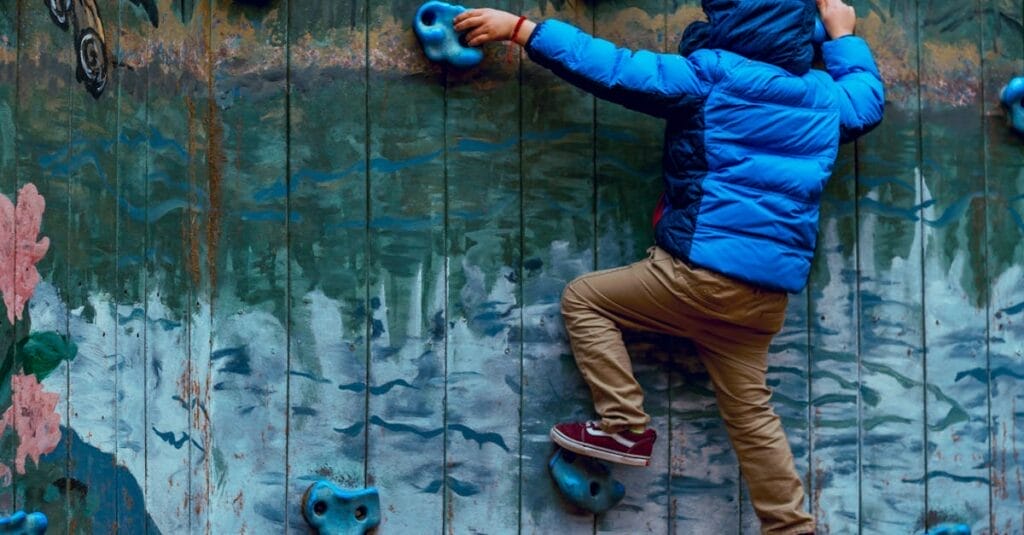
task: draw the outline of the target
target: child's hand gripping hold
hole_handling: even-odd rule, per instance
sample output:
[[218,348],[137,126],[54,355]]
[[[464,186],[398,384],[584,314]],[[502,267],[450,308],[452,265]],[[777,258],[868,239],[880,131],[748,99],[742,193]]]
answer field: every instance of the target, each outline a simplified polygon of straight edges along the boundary
[[465,41],[468,46],[475,47],[480,46],[489,42],[511,40],[520,45],[525,45],[537,24],[523,17],[499,10],[487,8],[467,10],[454,18],[454,29],[460,33],[468,32],[465,36]]
[[830,38],[834,40],[854,33],[856,22],[856,16],[854,8],[844,3],[843,0],[817,0],[817,4],[821,20]]

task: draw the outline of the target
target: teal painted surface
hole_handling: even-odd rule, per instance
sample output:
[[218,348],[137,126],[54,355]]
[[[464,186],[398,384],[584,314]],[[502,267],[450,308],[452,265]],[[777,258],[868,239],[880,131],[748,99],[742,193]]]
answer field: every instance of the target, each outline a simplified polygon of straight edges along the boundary
[[[364,331],[370,347],[367,434],[367,481],[382,490],[384,513],[382,529],[397,532],[444,532],[447,487],[467,488],[461,481],[450,478],[446,463],[446,340],[448,329],[445,203],[446,195],[445,142],[445,115],[446,73],[417,55],[416,40],[408,25],[419,3],[408,1],[372,8],[369,13],[370,47],[369,59],[367,112],[368,134],[368,225],[369,304],[362,316],[369,316],[369,328]],[[397,57],[385,51],[406,49],[409,53]],[[346,425],[364,425],[359,420]]]
[[[569,420],[587,417],[589,392],[576,370],[558,308],[562,287],[575,277],[593,270],[595,245],[593,200],[594,176],[593,142],[594,130],[594,98],[566,84],[546,70],[525,59],[522,64],[521,98],[522,114],[522,212],[523,216],[522,283],[523,323],[521,423],[522,463],[520,476],[521,494],[520,523],[523,533],[544,534],[555,524],[568,534],[593,532],[594,516],[568,507],[549,476],[547,462],[554,451],[548,435],[552,420]],[[589,29],[593,27],[593,12],[578,3],[565,3],[556,8],[545,2],[529,2],[523,12],[534,18],[557,17]]]
[[[987,380],[982,371],[987,369],[987,311],[988,303],[985,175],[983,161],[984,145],[981,61],[982,25],[975,6],[965,5],[955,8],[944,6],[953,25],[928,17],[922,19],[921,38],[938,46],[921,50],[921,173],[922,195],[934,201],[922,210],[924,248],[923,328],[925,353],[925,474],[926,510],[929,524],[948,522],[968,524],[975,533],[988,526],[990,473],[987,464],[990,454]],[[939,46],[951,44],[962,52],[956,71],[959,86],[951,91],[937,90],[945,73],[946,59]],[[923,12],[935,11],[933,1],[920,4]],[[942,100],[955,97],[957,106],[951,107]]]
[[921,528],[926,510],[924,478],[925,470],[925,375],[926,357],[923,338],[922,225],[919,210],[927,195],[922,191],[921,176],[919,81],[918,41],[924,13],[914,4],[902,4],[879,16],[878,24],[903,30],[892,43],[893,66],[901,74],[887,86],[887,117],[875,134],[858,144],[858,224],[857,228],[859,360],[860,520],[867,531],[902,532]]
[[[480,68],[461,72],[426,62],[409,26],[419,2],[273,2],[263,7],[240,7],[226,0],[97,1],[114,69],[98,100],[75,79],[74,42],[37,1],[0,5],[0,193],[15,201],[20,187],[32,182],[47,202],[41,232],[51,242],[25,321],[0,323],[0,350],[39,330],[69,335],[80,353],[41,380],[42,391],[55,396],[62,439],[0,489],[0,508],[43,509],[57,530],[100,532],[146,525],[150,532],[305,532],[300,496],[313,480],[381,489],[382,533],[683,533],[756,532],[757,526],[706,377],[685,340],[629,336],[659,439],[650,469],[613,468],[628,490],[621,505],[595,518],[560,499],[547,472],[550,424],[590,416],[589,396],[576,371],[557,309],[563,285],[580,274],[639,260],[651,241],[649,213],[659,191],[661,124],[583,94],[502,46],[492,46]],[[978,534],[1024,532],[1019,454],[1024,405],[1020,278],[1024,257],[1024,144],[1008,130],[996,98],[1003,82],[1022,73],[1021,0],[992,0],[961,6],[922,2],[857,2],[861,33],[873,43],[887,83],[889,110],[881,128],[843,151],[824,199],[817,260],[807,292],[791,297],[788,321],[772,348],[769,379],[821,532],[910,533],[948,521],[969,523]],[[500,7],[573,22],[619,43],[672,52],[684,25],[700,16],[698,1],[510,3]],[[20,438],[9,429],[0,441],[0,462],[13,468]]]
[[1019,137],[1012,134],[990,100],[1006,80],[1024,71],[1024,40],[1012,21],[1024,19],[1024,2],[1017,0],[993,0],[985,3],[982,52],[984,60],[983,76],[985,120],[983,124],[986,143],[984,148],[985,188],[987,194],[986,225],[987,283],[990,297],[986,313],[989,332],[987,370],[990,416],[988,428],[991,460],[989,468],[991,507],[990,522],[993,532],[1008,533],[1022,529],[1021,505],[1024,501],[1024,482],[1019,452],[1024,440],[1023,415],[1019,382],[1024,344],[1021,326],[1024,298],[1020,294],[1020,276],[1024,260],[1024,251],[1020,237],[1024,229],[1024,177],[1021,164],[1024,153]]

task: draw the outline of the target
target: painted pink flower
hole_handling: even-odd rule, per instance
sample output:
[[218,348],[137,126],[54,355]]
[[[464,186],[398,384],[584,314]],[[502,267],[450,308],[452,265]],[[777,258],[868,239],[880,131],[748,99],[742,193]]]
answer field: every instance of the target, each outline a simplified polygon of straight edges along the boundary
[[58,394],[44,391],[34,375],[15,374],[11,377],[12,395],[12,406],[7,409],[0,420],[0,435],[9,426],[15,429],[19,438],[15,461],[17,474],[25,474],[25,462],[29,456],[38,466],[41,456],[50,453],[55,450],[61,438],[60,425],[60,415],[55,411],[59,398]]
[[21,319],[24,307],[33,294],[40,277],[35,265],[46,254],[49,244],[48,237],[43,237],[37,242],[46,202],[33,184],[28,183],[19,191],[16,208],[6,196],[0,195],[0,288],[7,311],[8,321],[13,324],[16,319]]

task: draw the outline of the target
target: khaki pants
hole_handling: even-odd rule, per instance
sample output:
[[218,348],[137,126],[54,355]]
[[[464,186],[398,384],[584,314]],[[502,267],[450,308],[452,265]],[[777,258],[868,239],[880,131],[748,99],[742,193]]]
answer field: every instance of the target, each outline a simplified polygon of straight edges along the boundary
[[771,390],[766,384],[767,358],[770,341],[783,325],[788,298],[784,292],[766,291],[681,261],[653,246],[647,259],[625,267],[592,273],[573,280],[565,289],[562,299],[562,312],[577,364],[590,388],[602,428],[609,432],[647,424],[651,418],[643,411],[643,391],[633,375],[631,361],[622,339],[620,328],[661,333],[692,339],[714,385],[717,403],[765,534],[807,533],[814,529],[812,517],[803,511],[804,489],[794,467],[793,457],[779,419],[770,403]]

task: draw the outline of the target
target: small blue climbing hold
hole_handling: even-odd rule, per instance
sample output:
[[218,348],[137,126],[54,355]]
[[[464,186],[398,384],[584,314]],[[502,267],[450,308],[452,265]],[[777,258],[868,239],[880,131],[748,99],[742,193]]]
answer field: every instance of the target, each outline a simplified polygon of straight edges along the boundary
[[1010,112],[1010,122],[1012,127],[1019,133],[1024,134],[1024,77],[1018,77],[1011,80],[1001,91],[1001,103]]
[[464,45],[453,26],[453,18],[467,9],[463,7],[433,0],[421,5],[416,14],[413,24],[414,29],[418,36],[425,53],[431,61],[439,62],[443,61],[460,68],[468,68],[477,64],[484,58],[481,50]]
[[33,535],[40,535],[45,533],[47,528],[48,522],[44,514],[36,512],[27,514],[21,510],[8,517],[0,517],[0,534]]
[[602,513],[612,508],[622,500],[625,494],[625,488],[622,483],[611,478],[611,473],[608,467],[595,459],[586,457],[558,448],[549,462],[549,468],[558,488],[568,501],[581,508],[596,514]]
[[308,488],[303,498],[302,512],[307,522],[321,535],[363,535],[381,523],[381,514],[379,494],[376,487],[353,491],[340,488],[329,482],[319,481]]
[[971,527],[965,524],[945,523],[934,527],[927,532],[926,535],[971,535]]
[[812,39],[815,45],[820,45],[829,39],[829,37],[823,23],[819,17],[816,17],[814,31]]

